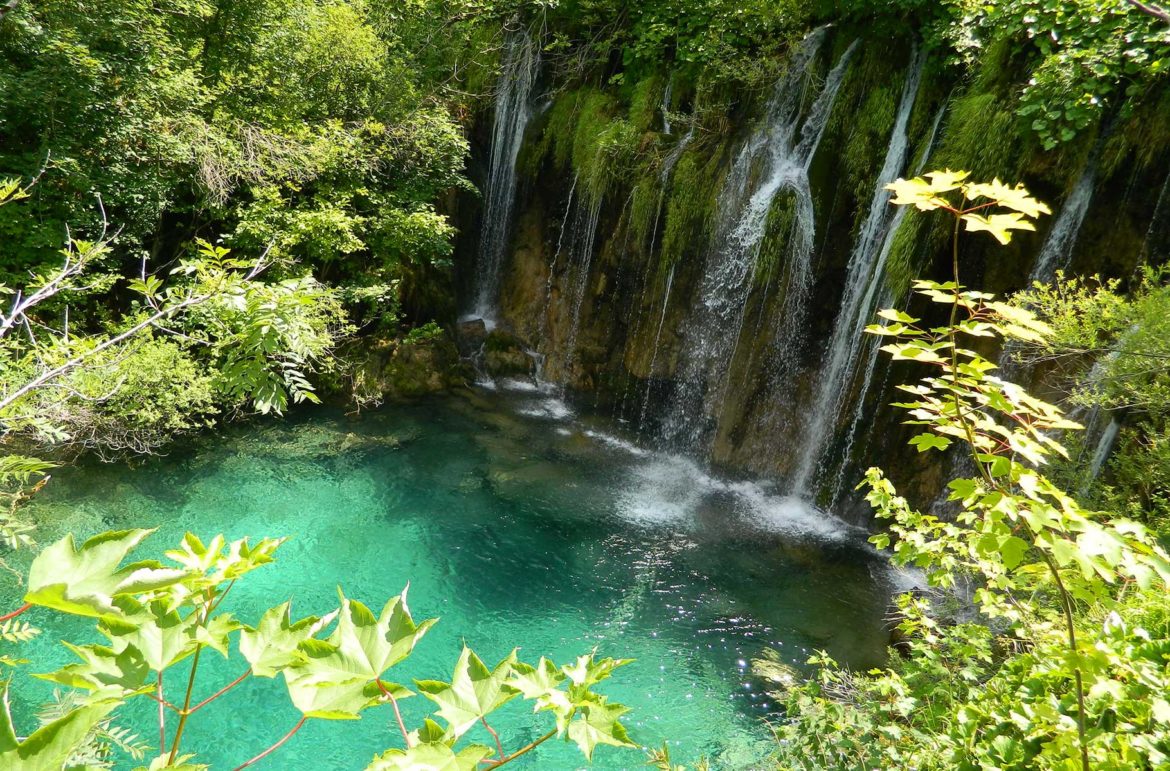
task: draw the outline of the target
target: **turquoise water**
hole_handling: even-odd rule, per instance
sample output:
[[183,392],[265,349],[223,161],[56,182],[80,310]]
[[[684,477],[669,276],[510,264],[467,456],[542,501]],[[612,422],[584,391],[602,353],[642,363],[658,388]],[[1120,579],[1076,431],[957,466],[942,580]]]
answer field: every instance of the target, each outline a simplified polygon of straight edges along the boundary
[[[669,741],[676,763],[708,756],[717,769],[753,768],[767,755],[773,706],[750,673],[750,660],[768,646],[798,665],[817,647],[856,667],[878,663],[887,639],[882,622],[891,587],[887,571],[859,534],[829,516],[752,484],[719,481],[685,460],[649,454],[621,440],[606,423],[575,415],[563,402],[516,383],[512,391],[481,392],[350,416],[321,409],[285,421],[261,422],[204,438],[136,467],[91,464],[61,472],[34,505],[44,542],[68,529],[85,536],[109,528],[159,525],[146,550],[159,553],[189,529],[202,537],[289,536],[276,561],[238,584],[224,608],[253,623],[265,608],[292,597],[296,616],[335,608],[337,587],[375,607],[410,583],[410,605],[416,619],[437,616],[442,620],[405,664],[389,673],[388,679],[447,678],[464,640],[491,664],[517,645],[526,661],[546,654],[563,661],[588,651],[637,659],[601,689],[633,710],[626,723],[634,740],[649,747]],[[298,719],[279,680],[250,680],[192,718],[184,747],[215,768],[233,768],[285,733]],[[398,738],[391,713],[378,709],[353,722],[312,722],[259,768],[359,769]],[[63,636],[94,638],[90,625],[36,613],[45,634],[21,650],[39,672],[70,660],[57,642]],[[517,700],[493,721],[508,747],[518,748],[548,729]],[[586,765],[574,746],[550,742],[512,767],[571,770]],[[208,696],[244,668],[212,658],[195,691]],[[645,762],[639,751],[599,748],[594,768],[638,768]],[[157,735],[148,701],[122,715],[148,741]],[[22,676],[17,713],[47,693]],[[428,703],[419,697],[403,703],[408,723],[418,724]]]

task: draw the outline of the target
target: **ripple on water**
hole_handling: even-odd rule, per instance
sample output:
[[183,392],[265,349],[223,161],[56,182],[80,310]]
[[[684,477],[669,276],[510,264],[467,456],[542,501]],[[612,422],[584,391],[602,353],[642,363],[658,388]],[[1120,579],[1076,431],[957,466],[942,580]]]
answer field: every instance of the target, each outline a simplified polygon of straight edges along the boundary
[[[204,536],[223,531],[230,537],[289,535],[277,561],[239,584],[227,603],[238,618],[253,622],[264,608],[290,596],[298,613],[321,613],[336,604],[336,587],[375,606],[410,583],[410,604],[416,616],[442,619],[395,679],[444,678],[465,640],[487,659],[498,659],[518,644],[528,660],[544,654],[563,660],[597,646],[600,653],[637,659],[609,683],[608,694],[633,708],[628,721],[632,736],[646,746],[669,742],[679,763],[709,755],[717,769],[754,768],[766,754],[771,740],[761,721],[772,707],[747,664],[768,646],[796,665],[817,647],[856,667],[880,662],[886,638],[882,619],[888,591],[872,556],[839,521],[755,484],[720,481],[685,459],[655,455],[604,429],[577,427],[570,406],[506,384],[502,390],[368,413],[360,421],[318,410],[284,422],[231,429],[220,436],[204,438],[138,468],[96,464],[63,471],[32,509],[45,524],[42,541],[68,529],[85,536],[106,528],[159,524],[150,547],[158,553],[190,529]],[[248,758],[297,720],[278,679],[243,685],[201,712],[191,729],[189,748],[217,768]],[[309,725],[273,759],[279,768],[358,769],[395,740],[386,715],[375,713],[360,721]],[[41,672],[69,658],[55,640],[84,633],[90,625],[49,618],[44,633],[23,651]],[[518,746],[543,732],[541,718],[516,705],[493,724]],[[535,770],[582,767],[574,748],[547,744],[517,767]],[[602,748],[595,757],[597,769],[633,768],[643,763],[639,753]],[[236,675],[213,658],[201,684],[209,692]],[[404,703],[408,721],[419,723],[427,705],[416,698]],[[142,705],[125,718],[149,727],[149,706]],[[48,689],[31,685],[18,693],[40,699]],[[536,416],[517,414],[534,404],[547,406]]]

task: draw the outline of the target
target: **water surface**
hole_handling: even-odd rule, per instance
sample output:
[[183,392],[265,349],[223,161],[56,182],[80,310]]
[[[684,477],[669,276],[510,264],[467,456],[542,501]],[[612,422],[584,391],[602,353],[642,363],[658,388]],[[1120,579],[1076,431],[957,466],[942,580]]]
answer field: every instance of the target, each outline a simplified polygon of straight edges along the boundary
[[[750,660],[768,646],[798,666],[817,648],[857,667],[880,662],[886,638],[882,622],[890,591],[887,570],[858,533],[826,514],[752,483],[720,481],[686,460],[647,453],[621,439],[610,425],[576,415],[567,405],[524,384],[350,416],[318,408],[285,421],[263,421],[200,439],[136,467],[90,464],[62,471],[32,507],[45,542],[68,529],[82,536],[110,529],[159,525],[146,550],[158,554],[190,530],[203,537],[289,536],[276,561],[240,582],[225,605],[244,622],[255,622],[264,608],[291,597],[298,617],[336,607],[336,587],[374,607],[409,584],[414,617],[442,619],[407,662],[387,675],[391,679],[447,678],[464,640],[492,664],[517,645],[529,662],[544,654],[563,661],[587,651],[636,659],[601,690],[633,709],[626,721],[633,739],[648,747],[670,742],[676,763],[707,756],[718,769],[755,768],[768,753],[773,706],[750,673]],[[232,768],[270,744],[298,720],[280,680],[248,682],[194,717],[184,746],[215,768]],[[353,722],[312,722],[260,768],[359,769],[398,738],[390,712],[378,709]],[[39,672],[70,660],[57,641],[66,635],[94,640],[91,625],[38,612],[36,620],[47,632],[22,650]],[[493,721],[509,747],[518,748],[548,729],[517,700]],[[585,766],[575,747],[550,742],[512,767],[568,770]],[[602,747],[595,756],[596,769],[638,768],[645,761],[640,752]],[[196,691],[208,695],[239,673],[213,657]],[[158,736],[146,701],[125,715],[146,740]],[[404,703],[408,723],[418,724],[428,703],[419,698]],[[26,700],[46,695],[24,677],[20,693]]]

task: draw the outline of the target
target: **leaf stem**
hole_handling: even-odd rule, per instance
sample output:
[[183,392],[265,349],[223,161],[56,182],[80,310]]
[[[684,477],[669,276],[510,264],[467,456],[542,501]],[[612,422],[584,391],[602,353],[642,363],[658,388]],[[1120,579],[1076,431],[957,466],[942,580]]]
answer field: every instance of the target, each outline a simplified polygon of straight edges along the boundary
[[380,678],[376,678],[375,682],[383,695],[389,698],[391,704],[396,718],[397,723],[407,748],[413,747],[413,745],[403,719],[396,699],[392,693],[385,687]]
[[203,645],[198,643],[195,650],[185,695],[183,708],[179,712],[180,716],[169,757],[168,763],[173,765],[177,756],[185,726],[191,713],[190,706],[192,698],[195,677]]
[[[1053,577],[1059,593],[1067,630],[1069,650],[1074,656],[1078,656],[1078,644],[1075,626],[1073,600],[1060,575],[1059,569],[1049,552],[1041,547],[1040,552]],[[1090,763],[1087,744],[1086,714],[1083,679],[1079,663],[1073,666],[1078,708],[1078,737],[1080,746],[1081,766],[1083,771],[1090,771]]]
[[481,722],[483,725],[491,735],[495,741],[499,757],[502,761],[505,757],[505,754],[503,750],[501,741],[498,733],[486,722],[486,716],[481,716]]
[[[955,327],[961,293],[959,266],[959,239],[961,216],[969,210],[955,211],[955,222],[952,241],[952,267],[955,286],[948,330],[948,334],[951,344],[951,374],[957,383],[958,376],[957,343]],[[1062,579],[1058,568],[1049,552],[1041,546],[1038,550],[1052,575],[1059,595],[1067,633],[1069,650],[1075,657],[1078,652],[1074,613],[1073,599]],[[1090,771],[1091,766],[1088,752],[1083,678],[1080,665],[1074,665],[1073,670],[1078,708],[1077,724],[1082,771]],[[979,458],[979,451],[974,442],[974,432],[967,418],[960,408],[959,396],[956,391],[954,399],[957,416],[964,430],[978,469],[990,486],[1005,495],[1011,494],[1007,486],[995,481],[990,471]]]
[[158,707],[159,743],[159,754],[161,755],[165,750],[166,745],[165,732],[165,725],[166,721],[165,712],[165,701],[163,687],[163,673],[160,669],[157,673],[156,687]]
[[27,603],[19,608],[0,617],[0,622],[5,622],[22,614],[27,611],[32,607],[31,603]]
[[480,761],[486,764],[486,769],[493,769],[503,765],[529,752],[553,737],[558,733],[555,728],[541,737],[512,754],[497,761]]
[[283,737],[265,750],[234,769],[234,771],[239,771],[256,763],[275,751],[289,740],[299,731],[308,718],[303,716],[293,728]]
[[208,697],[190,709],[189,713],[193,714],[209,703],[215,700],[234,687],[246,679],[252,672],[250,666],[238,677],[230,683],[222,688],[214,694]]

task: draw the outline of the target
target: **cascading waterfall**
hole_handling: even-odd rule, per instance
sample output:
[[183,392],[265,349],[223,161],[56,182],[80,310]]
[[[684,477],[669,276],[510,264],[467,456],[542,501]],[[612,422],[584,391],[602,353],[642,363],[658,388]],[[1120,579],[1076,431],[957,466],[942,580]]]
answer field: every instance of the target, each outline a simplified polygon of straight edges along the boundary
[[816,396],[802,431],[803,452],[789,485],[794,495],[807,496],[823,469],[826,451],[831,445],[835,426],[848,402],[850,388],[865,340],[864,329],[873,317],[878,289],[884,281],[887,235],[895,218],[895,209],[888,204],[892,193],[884,188],[902,173],[908,158],[910,146],[907,128],[920,84],[925,58],[917,47],[912,56],[884,162],[876,182],[869,209],[847,265],[844,294],[819,376]]
[[[832,490],[830,509],[834,508],[840,499],[857,432],[865,417],[866,396],[870,390],[880,356],[881,346],[874,340],[868,338],[865,342],[867,349],[865,371],[855,401],[853,414],[846,435]],[[897,207],[886,231],[877,263],[884,269],[894,244],[897,233],[910,209],[904,206]],[[915,176],[922,174],[933,152],[948,104],[945,100],[937,112],[924,150],[913,172]],[[884,283],[880,303],[884,307],[892,302],[891,287]],[[884,282],[883,270],[874,273],[868,293],[876,292],[880,280]],[[872,313],[875,307],[871,298],[865,303]]]
[[1167,192],[1170,188],[1170,174],[1168,174],[1163,184],[1158,197],[1156,201],[1150,224],[1145,235],[1140,256],[1142,260],[1147,261],[1159,254],[1170,245],[1170,217],[1166,217],[1167,197]]
[[1098,441],[1093,454],[1085,487],[1087,489],[1099,476],[1105,463],[1109,456],[1120,432],[1121,423],[1115,416],[1109,422]]
[[565,344],[563,372],[569,376],[576,360],[578,338],[582,308],[589,290],[590,271],[602,205],[602,196],[596,196],[583,205],[579,202],[573,224],[572,242],[570,250],[570,264],[566,267],[571,275],[571,291],[568,299],[571,312],[571,320]]
[[813,77],[813,65],[826,33],[822,27],[805,38],[769,102],[766,120],[740,150],[719,193],[713,250],[708,254],[699,288],[699,303],[691,310],[679,380],[663,426],[663,439],[676,449],[702,451],[706,418],[714,405],[720,405],[751,288],[751,279],[772,203],[781,191],[792,191],[796,200],[797,225],[787,263],[789,296],[797,312],[810,288],[814,214],[807,171],[821,139],[856,42],[847,50],[828,75],[808,114],[802,118],[802,106]]
[[658,359],[661,337],[667,314],[673,286],[673,282],[677,265],[672,265],[667,277],[663,297],[663,301],[653,344],[653,348],[644,391],[638,425],[639,435],[644,430],[649,408],[651,393],[651,386]]
[[1092,199],[1096,180],[1100,142],[1087,159],[1086,164],[1072,190],[1064,202],[1061,209],[1046,238],[1029,278],[1029,285],[1034,281],[1051,281],[1057,270],[1067,267],[1071,259],[1076,240]]
[[495,102],[495,110],[488,173],[484,195],[484,204],[477,262],[477,280],[471,317],[481,318],[490,324],[496,314],[501,273],[510,234],[517,186],[516,164],[527,126],[533,114],[531,96],[540,68],[540,48],[525,29],[506,32],[503,46],[501,75]]
[[661,109],[663,124],[663,134],[670,136],[672,132],[672,126],[670,121],[669,112],[671,106],[672,96],[672,79],[668,78],[664,91]]

